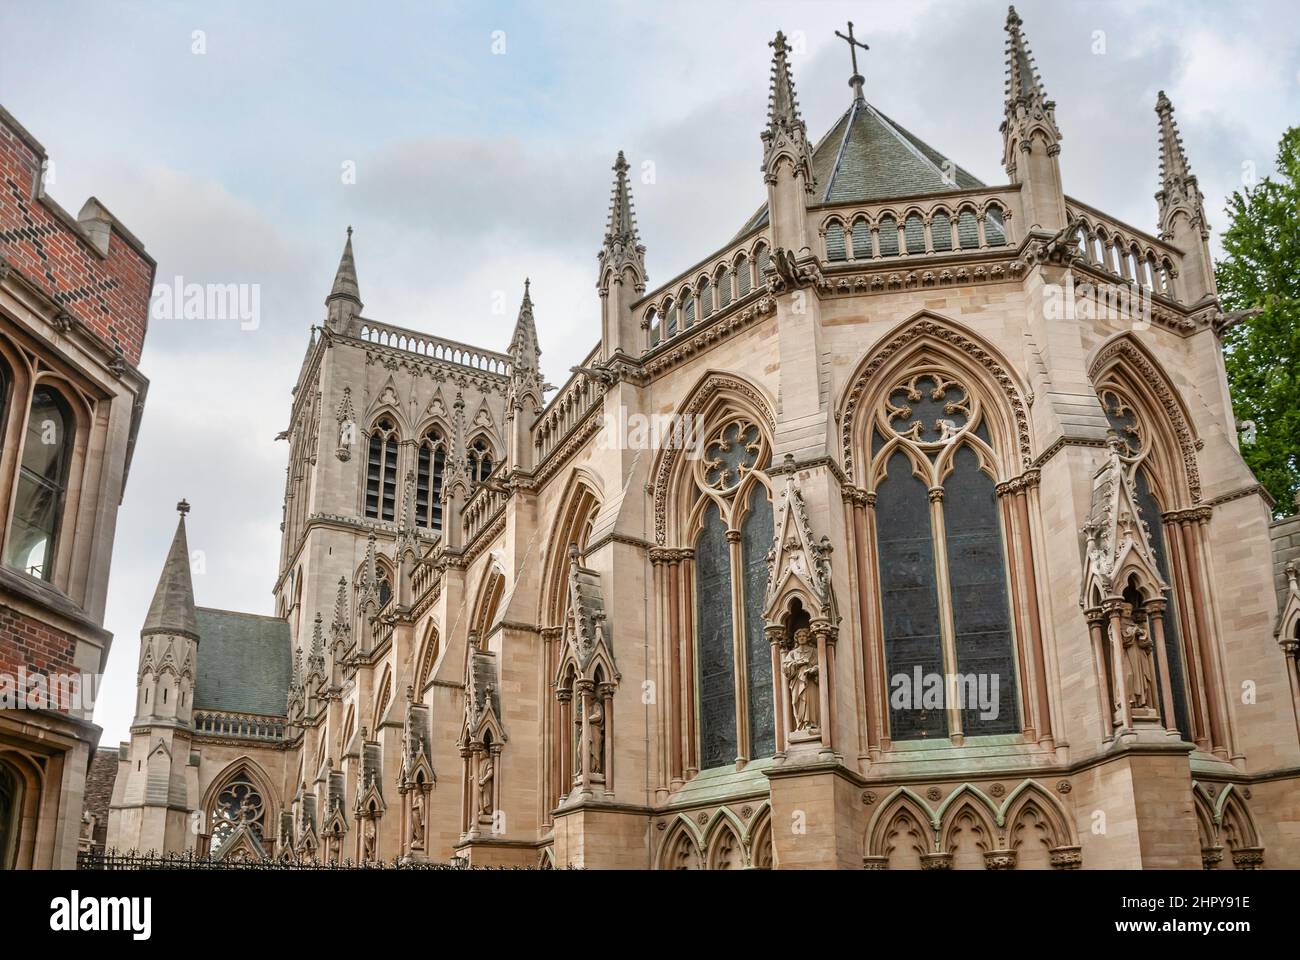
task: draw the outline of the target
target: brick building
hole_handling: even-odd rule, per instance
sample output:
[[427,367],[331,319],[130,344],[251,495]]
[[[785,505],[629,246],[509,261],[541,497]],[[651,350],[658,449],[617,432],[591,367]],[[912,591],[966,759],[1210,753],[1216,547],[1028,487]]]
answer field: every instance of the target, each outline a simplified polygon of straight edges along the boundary
[[98,199],[89,198],[74,217],[45,194],[43,180],[48,157],[37,139],[0,107],[0,685],[0,867],[70,867],[75,864],[87,772],[101,732],[91,721],[92,698],[112,641],[102,624],[115,525],[148,386],[139,366],[156,263]]

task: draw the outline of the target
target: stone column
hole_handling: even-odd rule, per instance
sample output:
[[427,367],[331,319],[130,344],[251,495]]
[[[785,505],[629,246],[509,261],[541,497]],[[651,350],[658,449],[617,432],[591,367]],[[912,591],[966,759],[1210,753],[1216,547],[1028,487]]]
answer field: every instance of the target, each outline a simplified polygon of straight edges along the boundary
[[1153,648],[1161,689],[1161,701],[1165,729],[1174,733],[1177,729],[1172,693],[1171,673],[1169,668],[1163,623],[1166,601],[1162,598],[1145,601],[1143,606],[1151,625]]
[[1121,600],[1108,600],[1102,606],[1108,621],[1108,630],[1111,658],[1113,691],[1118,702],[1116,706],[1120,729],[1132,730],[1132,712],[1126,674],[1123,661],[1122,624],[1123,608],[1127,605]]
[[790,715],[789,689],[783,674],[781,661],[782,653],[781,647],[785,633],[783,626],[769,624],[764,630],[770,646],[772,667],[774,722],[776,757],[785,757],[788,736],[792,723]]
[[599,685],[597,689],[597,693],[602,703],[603,711],[604,736],[603,741],[603,764],[604,792],[606,797],[612,799],[614,795],[614,759],[613,716],[613,704],[614,684],[606,682]]

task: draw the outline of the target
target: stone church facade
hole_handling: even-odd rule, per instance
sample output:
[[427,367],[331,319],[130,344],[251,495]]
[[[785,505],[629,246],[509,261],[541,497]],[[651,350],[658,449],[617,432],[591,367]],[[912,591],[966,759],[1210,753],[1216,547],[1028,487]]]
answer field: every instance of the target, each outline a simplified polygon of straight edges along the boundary
[[350,235],[292,396],[276,617],[196,607],[182,517],[142,634],[137,717],[120,754],[107,846],[243,856],[656,869],[797,868],[1246,868],[1300,864],[1296,649],[1300,599],[1292,562],[1300,546],[1240,457],[1221,355],[1221,331],[1203,202],[1163,94],[1155,105],[1162,178],[1156,233],[1129,226],[1066,192],[1058,163],[1063,136],[1013,9],[1007,21],[1004,184],[986,185],[870,105],[855,67],[846,113],[816,142],[801,119],[784,36],[776,34],[760,160],[766,201],[729,243],[665,284],[650,284],[624,157],[619,154],[597,277],[601,339],[551,398],[540,367],[539,324],[528,283],[505,353],[449,341],[365,316]]

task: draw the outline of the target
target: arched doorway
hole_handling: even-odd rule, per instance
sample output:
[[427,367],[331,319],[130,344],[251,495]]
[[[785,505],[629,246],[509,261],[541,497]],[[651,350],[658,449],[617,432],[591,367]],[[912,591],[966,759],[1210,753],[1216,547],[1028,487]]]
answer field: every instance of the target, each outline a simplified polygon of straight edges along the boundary
[[0,869],[5,870],[14,869],[16,862],[23,790],[23,781],[9,764],[0,760]]

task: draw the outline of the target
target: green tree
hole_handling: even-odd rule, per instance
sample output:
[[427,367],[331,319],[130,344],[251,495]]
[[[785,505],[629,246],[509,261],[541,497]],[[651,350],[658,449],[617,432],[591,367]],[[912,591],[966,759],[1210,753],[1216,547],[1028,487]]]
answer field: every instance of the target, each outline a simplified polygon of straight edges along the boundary
[[1265,178],[1253,187],[1234,192],[1226,207],[1231,223],[1221,238],[1226,257],[1216,265],[1216,280],[1225,311],[1257,308],[1262,312],[1234,326],[1224,336],[1225,361],[1236,419],[1254,423],[1254,442],[1244,435],[1240,450],[1257,477],[1277,502],[1277,516],[1295,513],[1295,495],[1300,486],[1300,260],[1300,127],[1293,127],[1285,132],[1279,146],[1276,177]]

